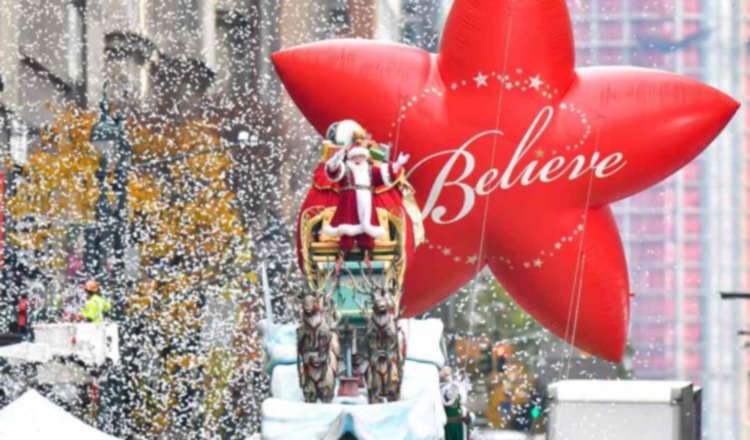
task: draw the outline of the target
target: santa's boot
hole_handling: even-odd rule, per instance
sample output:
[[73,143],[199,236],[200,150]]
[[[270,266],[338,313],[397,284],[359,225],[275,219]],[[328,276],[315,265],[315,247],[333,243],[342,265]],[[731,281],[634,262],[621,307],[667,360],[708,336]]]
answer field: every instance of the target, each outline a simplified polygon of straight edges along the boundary
[[346,250],[340,250],[338,254],[337,261],[335,268],[335,276],[338,277],[340,276],[340,272],[343,264],[346,258],[347,252]]
[[373,268],[372,263],[371,263],[373,250],[371,249],[363,249],[364,258],[365,264],[367,268],[370,275],[370,276],[374,276],[374,272]]

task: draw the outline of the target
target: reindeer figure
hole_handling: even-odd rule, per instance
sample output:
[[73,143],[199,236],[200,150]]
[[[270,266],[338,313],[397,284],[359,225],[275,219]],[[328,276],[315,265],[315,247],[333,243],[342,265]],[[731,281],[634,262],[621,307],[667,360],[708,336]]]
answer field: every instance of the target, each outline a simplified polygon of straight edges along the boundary
[[330,297],[323,294],[322,289],[317,291],[310,291],[301,297],[302,303],[300,324],[297,329],[297,360],[299,381],[306,402],[312,403],[318,400],[326,403],[332,401],[338,367],[339,353],[339,345],[338,336],[335,330],[337,315]]
[[370,403],[380,403],[384,399],[388,401],[397,401],[400,397],[400,388],[403,372],[403,365],[405,358],[405,340],[403,332],[397,327],[398,311],[392,295],[384,288],[377,287],[371,294],[371,310],[367,325],[366,338],[367,342],[369,366],[367,372],[368,395]]

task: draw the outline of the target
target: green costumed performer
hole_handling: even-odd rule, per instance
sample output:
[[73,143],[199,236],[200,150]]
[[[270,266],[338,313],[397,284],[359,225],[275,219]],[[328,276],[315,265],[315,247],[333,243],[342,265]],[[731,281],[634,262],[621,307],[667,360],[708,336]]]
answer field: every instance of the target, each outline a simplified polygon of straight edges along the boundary
[[445,440],[470,440],[471,436],[467,428],[473,424],[473,414],[468,413],[464,405],[468,397],[468,393],[471,388],[469,380],[465,377],[460,380],[454,377],[451,367],[444,367],[441,373],[441,394],[447,418],[445,429]]

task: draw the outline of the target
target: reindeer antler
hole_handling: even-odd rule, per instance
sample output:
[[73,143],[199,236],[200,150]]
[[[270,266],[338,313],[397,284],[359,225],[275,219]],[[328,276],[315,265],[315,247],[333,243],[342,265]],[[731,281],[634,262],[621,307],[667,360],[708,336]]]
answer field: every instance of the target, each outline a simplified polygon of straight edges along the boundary
[[360,272],[362,275],[363,280],[365,281],[366,287],[370,290],[374,289],[376,287],[376,283],[375,282],[372,278],[368,276],[367,271],[362,267],[362,263],[361,260],[359,264],[360,266]]
[[329,269],[327,269],[322,272],[323,278],[322,277],[322,282],[319,282],[319,285],[321,285],[321,290],[327,285],[332,276],[334,272],[334,268],[332,267]]
[[371,313],[370,307],[367,307],[367,300],[364,301],[364,303],[359,302],[356,297],[356,292],[352,297],[352,299],[358,307],[362,313],[363,316],[368,317]]
[[337,289],[338,285],[338,279],[336,282],[332,283],[329,290],[324,296],[326,301],[330,301],[335,293]]
[[[369,292],[366,285],[363,289],[357,281],[350,269],[347,267],[345,269],[350,278],[352,282],[352,286],[355,292],[363,293],[365,294]],[[363,281],[364,279],[366,284],[366,281],[364,277],[363,276]]]

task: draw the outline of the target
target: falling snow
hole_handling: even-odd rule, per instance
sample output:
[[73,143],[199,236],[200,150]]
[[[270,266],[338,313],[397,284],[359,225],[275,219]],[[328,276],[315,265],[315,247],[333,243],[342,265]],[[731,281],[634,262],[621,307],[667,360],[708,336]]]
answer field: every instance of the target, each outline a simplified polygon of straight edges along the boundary
[[[260,435],[261,404],[270,394],[270,384],[258,323],[271,311],[275,322],[295,322],[299,308],[296,294],[308,288],[295,260],[295,221],[320,155],[321,140],[286,95],[268,57],[281,48],[331,38],[361,38],[397,41],[436,52],[450,2],[427,0],[382,1],[344,0],[148,0],[0,0],[0,142],[4,159],[3,284],[0,308],[0,333],[18,331],[19,304],[28,307],[27,341],[35,340],[34,325],[72,322],[84,304],[83,281],[96,277],[113,308],[106,318],[120,328],[120,362],[86,367],[95,384],[39,382],[39,365],[21,365],[0,358],[0,410],[33,388],[80,420],[121,439],[245,439]],[[424,245],[444,256],[442,263],[477,267],[477,278],[423,316],[443,320],[450,367],[472,383],[466,407],[478,417],[473,438],[482,438],[499,429],[544,434],[549,406],[546,386],[559,379],[676,378],[699,381],[708,390],[747,389],[746,373],[740,382],[726,379],[748,364],[734,333],[746,322],[734,315],[731,328],[707,322],[704,298],[708,278],[735,279],[744,287],[747,274],[700,266],[712,257],[700,244],[713,240],[702,228],[716,220],[697,205],[719,194],[698,183],[703,165],[694,162],[683,175],[615,207],[622,228],[636,296],[630,312],[635,318],[624,363],[611,365],[563,343],[527,315],[483,266],[499,263],[532,276],[576,244],[585,227],[582,222],[524,261],[484,255],[480,248],[464,254],[429,239]],[[706,2],[708,12],[686,11],[694,2],[652,0],[648,2],[571,0],[569,4],[578,45],[578,65],[622,64],[661,68],[719,83],[719,74],[699,60],[718,47],[719,22],[708,25],[689,14],[719,14]],[[473,72],[446,85],[444,92],[430,86],[401,103],[398,124],[424,109],[422,103],[469,89],[476,93],[525,93],[572,115],[577,134],[565,150],[575,150],[596,133],[595,116],[557,98],[565,92],[554,88],[544,74],[514,67],[506,72]],[[100,116],[99,103],[104,90],[130,146],[105,157],[89,139]],[[704,418],[723,434],[709,439],[732,439],[739,422],[748,430],[746,404],[739,396],[723,396],[743,421],[719,421],[710,400]],[[262,267],[269,277],[270,305],[263,298]],[[731,357],[731,366],[705,375],[709,356],[715,369]],[[720,50],[747,57],[745,45]],[[737,17],[745,13],[734,3],[728,7]],[[539,149],[536,157],[558,152]],[[744,247],[733,256],[745,259]]]

